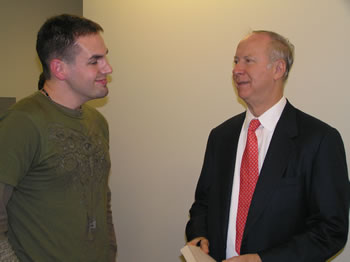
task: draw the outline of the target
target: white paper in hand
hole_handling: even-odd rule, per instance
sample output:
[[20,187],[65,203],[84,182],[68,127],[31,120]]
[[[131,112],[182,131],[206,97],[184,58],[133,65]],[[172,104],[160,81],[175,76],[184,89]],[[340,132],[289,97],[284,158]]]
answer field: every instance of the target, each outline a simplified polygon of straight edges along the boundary
[[183,255],[187,262],[216,262],[214,259],[202,251],[199,247],[195,246],[185,245],[181,250],[182,255]]

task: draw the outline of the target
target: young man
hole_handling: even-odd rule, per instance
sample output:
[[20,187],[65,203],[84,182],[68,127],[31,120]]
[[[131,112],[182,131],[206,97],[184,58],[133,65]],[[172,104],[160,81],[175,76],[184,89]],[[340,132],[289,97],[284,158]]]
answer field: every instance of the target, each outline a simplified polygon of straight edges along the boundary
[[0,117],[0,230],[0,261],[86,261],[115,261],[116,245],[110,205],[110,192],[108,186],[108,176],[110,168],[108,123],[100,113],[84,103],[90,100],[104,97],[108,94],[107,77],[113,71],[106,58],[108,51],[101,35],[102,27],[96,23],[85,18],[71,15],[60,15],[48,19],[38,32],[36,49],[43,68],[40,90],[28,97],[20,101]]
[[190,220],[187,225],[186,234],[190,245],[200,245],[203,250],[210,253],[217,261],[244,262],[264,261],[273,262],[319,262],[327,260],[342,248],[346,243],[348,231],[349,193],[349,181],[344,147],[340,134],[333,128],[317,119],[302,112],[291,105],[283,95],[284,85],[293,62],[293,47],[287,39],[273,32],[265,31],[255,31],[239,43],[234,60],[233,78],[239,97],[244,100],[247,106],[247,111],[232,118],[212,130],[208,142],[203,167],[196,190],[195,201],[190,211]]

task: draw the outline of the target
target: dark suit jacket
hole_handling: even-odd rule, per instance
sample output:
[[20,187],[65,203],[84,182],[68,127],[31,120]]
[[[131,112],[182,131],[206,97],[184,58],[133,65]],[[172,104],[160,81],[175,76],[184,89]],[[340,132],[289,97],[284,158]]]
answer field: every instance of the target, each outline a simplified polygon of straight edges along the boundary
[[[252,253],[258,253],[263,261],[289,262],[287,261],[310,262],[324,261],[343,248],[347,240],[348,226],[350,188],[344,146],[340,135],[337,130],[322,122],[300,111],[287,102],[280,119],[277,124],[261,170],[251,204],[247,220],[241,248],[241,254]],[[242,125],[245,118],[245,112],[228,120],[212,130],[209,137],[203,166],[196,190],[195,201],[190,211],[190,220],[187,225],[186,232],[188,240],[202,236],[208,238],[209,242],[210,255],[219,261],[225,259],[229,213],[237,146]]]

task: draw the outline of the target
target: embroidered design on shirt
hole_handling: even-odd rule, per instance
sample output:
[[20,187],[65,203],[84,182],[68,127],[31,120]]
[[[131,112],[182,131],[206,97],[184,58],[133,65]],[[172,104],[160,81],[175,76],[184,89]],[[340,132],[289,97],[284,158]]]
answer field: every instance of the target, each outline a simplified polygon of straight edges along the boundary
[[58,174],[64,175],[68,180],[67,185],[72,187],[79,192],[81,204],[85,207],[87,215],[86,225],[87,231],[87,240],[94,240],[94,235],[98,227],[98,221],[96,221],[96,208],[100,203],[102,195],[100,183],[107,183],[107,177],[110,167],[109,155],[107,146],[102,141],[102,137],[95,135],[91,135],[87,136],[75,130],[71,129],[56,124],[49,127],[49,137],[50,141],[54,142],[57,153],[57,158]]

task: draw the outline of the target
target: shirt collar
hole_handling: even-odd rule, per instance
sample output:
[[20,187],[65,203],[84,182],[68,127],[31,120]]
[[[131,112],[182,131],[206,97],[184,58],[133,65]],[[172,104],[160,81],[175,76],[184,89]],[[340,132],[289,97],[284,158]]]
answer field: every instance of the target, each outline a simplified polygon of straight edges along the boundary
[[[280,117],[287,102],[286,98],[283,96],[277,103],[265,112],[259,117],[258,118],[262,126],[270,131],[274,130]],[[245,130],[247,130],[250,122],[251,120],[257,118],[247,109],[246,117],[245,119],[244,126],[243,126]]]

